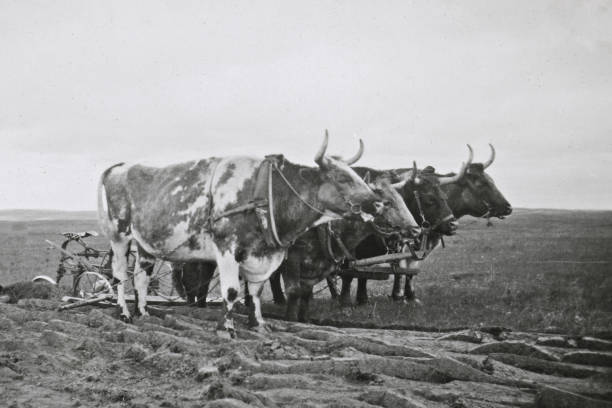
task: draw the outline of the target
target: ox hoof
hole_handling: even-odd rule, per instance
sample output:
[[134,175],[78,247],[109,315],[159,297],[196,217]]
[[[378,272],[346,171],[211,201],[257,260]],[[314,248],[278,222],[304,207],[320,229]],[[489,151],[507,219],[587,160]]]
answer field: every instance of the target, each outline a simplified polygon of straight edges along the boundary
[[231,339],[236,338],[236,331],[234,325],[233,319],[225,319],[221,321],[217,327],[216,332],[217,336],[224,339]]
[[131,316],[127,315],[122,313],[123,314],[120,314],[119,318],[122,322],[127,323],[132,323],[133,320]]
[[140,309],[136,309],[135,311],[134,309],[133,316],[136,317],[146,317],[150,316],[147,310],[141,311]]
[[260,325],[250,327],[249,329],[252,331],[254,331],[260,334],[268,334],[272,332],[271,328],[266,324],[258,324]]
[[416,298],[405,298],[405,303],[415,306],[420,307],[424,306],[420,299]]

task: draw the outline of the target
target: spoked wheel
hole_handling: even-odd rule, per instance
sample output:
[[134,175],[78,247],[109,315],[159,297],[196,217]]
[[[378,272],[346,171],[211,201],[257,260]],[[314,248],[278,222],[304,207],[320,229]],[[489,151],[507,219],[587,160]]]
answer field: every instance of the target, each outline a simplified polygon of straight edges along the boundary
[[174,286],[172,275],[172,267],[170,262],[161,260],[157,260],[154,265],[153,272],[150,278],[149,289],[150,294],[159,296],[170,301],[175,301],[181,298]]
[[[99,272],[106,276],[112,277],[112,251],[107,251],[103,256],[99,265]],[[132,271],[133,273],[136,261],[136,256],[134,251],[130,251],[128,255],[128,271]]]
[[89,299],[98,297],[102,295],[109,294],[113,295],[114,293],[112,286],[106,277],[105,277],[99,273],[90,271],[87,271],[80,274],[76,279],[73,296],[85,299]]

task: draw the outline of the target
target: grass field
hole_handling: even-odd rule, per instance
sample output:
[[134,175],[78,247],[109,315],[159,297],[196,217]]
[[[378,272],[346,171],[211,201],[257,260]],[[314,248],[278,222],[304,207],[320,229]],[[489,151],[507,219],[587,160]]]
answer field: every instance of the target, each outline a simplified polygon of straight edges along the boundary
[[[313,318],[324,320],[445,328],[465,326],[498,325],[523,330],[546,330],[582,334],[612,331],[612,212],[593,211],[519,210],[505,221],[494,221],[494,227],[486,227],[485,221],[468,218],[461,220],[460,234],[447,240],[447,248],[436,251],[423,265],[422,272],[416,279],[417,293],[424,305],[420,306],[398,304],[387,299],[392,281],[371,281],[369,285],[371,303],[367,306],[341,309],[323,292],[313,303]],[[97,229],[96,221],[81,220],[65,221],[0,222],[0,284],[6,284],[27,279],[40,274],[54,276],[59,254],[45,243],[45,238],[61,243],[59,232]],[[91,241],[103,249],[107,245],[102,237]],[[268,300],[264,310],[279,312]]]

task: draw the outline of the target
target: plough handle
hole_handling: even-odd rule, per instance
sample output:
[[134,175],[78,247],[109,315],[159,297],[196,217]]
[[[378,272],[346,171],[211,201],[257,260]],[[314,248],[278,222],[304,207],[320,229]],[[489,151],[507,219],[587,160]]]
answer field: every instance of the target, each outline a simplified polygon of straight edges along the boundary
[[59,245],[49,240],[45,240],[45,242],[59,250],[61,253],[70,258],[74,260],[83,266],[88,270],[92,271],[96,270],[93,265],[81,257],[64,249]]

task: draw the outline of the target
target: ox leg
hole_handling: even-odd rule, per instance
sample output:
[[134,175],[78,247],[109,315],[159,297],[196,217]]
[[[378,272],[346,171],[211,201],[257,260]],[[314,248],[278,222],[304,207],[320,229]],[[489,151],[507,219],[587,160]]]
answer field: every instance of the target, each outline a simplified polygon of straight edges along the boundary
[[146,309],[146,299],[148,292],[148,287],[151,274],[152,274],[155,262],[155,258],[147,253],[139,246],[137,256],[137,261],[135,266],[134,277],[135,298],[134,315],[148,316],[148,313]]
[[285,290],[287,297],[287,302],[285,317],[287,321],[297,321],[300,295],[300,285],[301,267],[298,256],[297,258],[294,252],[290,251],[290,254],[286,260],[279,267],[276,271],[281,273],[285,284]]
[[217,263],[219,271],[220,286],[221,294],[224,300],[224,312],[219,321],[217,328],[217,334],[222,337],[226,337],[235,338],[235,332],[233,316],[233,307],[238,298],[240,286],[239,277],[239,265],[235,260],[233,254],[229,253],[218,254],[217,259]]
[[357,291],[356,300],[358,305],[364,305],[368,303],[367,284],[367,279],[362,278],[358,278],[358,287]]
[[394,275],[394,279],[392,292],[391,296],[394,301],[398,301],[402,300],[402,275]]
[[287,291],[287,303],[286,310],[285,319],[289,321],[298,321],[298,310],[300,303],[300,295],[297,290],[295,291]]
[[303,286],[301,295],[300,300],[298,316],[298,321],[304,323],[309,323],[309,303],[313,296],[313,287],[308,285],[309,286]]
[[350,290],[353,278],[349,276],[343,276],[342,279],[342,285],[340,297],[340,302],[342,306],[349,306],[352,304],[350,296]]
[[209,290],[210,282],[212,281],[216,267],[216,263],[212,262],[201,262],[199,270],[199,282],[198,289],[196,294],[197,298],[197,302],[196,303],[197,307],[205,307],[208,305],[206,303]]
[[130,248],[130,238],[123,234],[119,234],[119,238],[111,241],[111,250],[113,251],[112,262],[112,272],[114,280],[117,282],[117,303],[121,310],[120,319],[127,322],[131,322],[131,316],[125,298],[125,283],[128,279],[127,268],[128,270],[128,255]]
[[183,264],[182,269],[182,284],[185,290],[186,300],[189,306],[195,306],[197,293],[200,280],[199,271],[199,266],[200,266],[198,262],[188,262]]
[[277,271],[273,273],[269,280],[273,296],[274,303],[278,305],[285,305],[286,301],[281,284],[281,272],[277,270]]
[[406,277],[406,281],[404,291],[404,296],[407,301],[412,302],[417,305],[421,305],[421,301],[416,297],[416,293],[413,281],[414,276],[408,275]]
[[249,327],[258,331],[268,331],[267,326],[263,318],[261,308],[261,293],[262,293],[265,281],[260,281],[262,282],[249,283],[249,287],[252,293],[252,307],[249,308]]
[[253,302],[253,298],[250,292],[249,284],[245,279],[244,284],[244,303],[248,310],[250,310],[254,307]]

